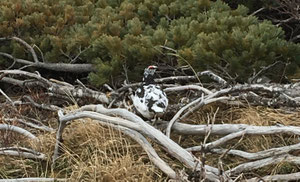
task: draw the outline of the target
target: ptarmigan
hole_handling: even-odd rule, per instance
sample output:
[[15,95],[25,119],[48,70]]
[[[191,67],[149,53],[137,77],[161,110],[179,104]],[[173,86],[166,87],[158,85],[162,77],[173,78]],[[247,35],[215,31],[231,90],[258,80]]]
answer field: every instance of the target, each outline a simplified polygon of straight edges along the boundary
[[156,84],[154,80],[155,76],[154,75],[157,68],[157,66],[150,66],[147,68],[145,68],[144,73],[142,85],[135,91],[135,95],[133,97],[133,104],[138,112],[145,118],[150,119],[148,120],[154,119],[163,115],[163,114],[166,110],[168,105],[168,100],[166,95],[159,85]]

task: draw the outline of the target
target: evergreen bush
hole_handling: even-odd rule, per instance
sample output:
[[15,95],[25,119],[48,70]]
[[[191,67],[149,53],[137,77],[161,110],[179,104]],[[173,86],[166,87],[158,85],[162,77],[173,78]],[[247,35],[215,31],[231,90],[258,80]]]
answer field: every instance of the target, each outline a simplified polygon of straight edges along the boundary
[[[80,51],[85,50],[80,56],[79,63],[93,63],[98,71],[89,75],[90,81],[97,86],[112,79],[116,81],[125,79],[121,74],[123,65],[126,65],[130,80],[140,80],[141,74],[145,66],[154,62],[163,62],[168,63],[170,59],[162,54],[161,45],[177,50],[178,56],[176,62],[181,65],[189,63],[198,71],[229,63],[227,70],[231,75],[239,75],[240,81],[244,81],[252,72],[279,60],[292,63],[288,70],[288,74],[294,74],[300,63],[300,46],[284,40],[284,31],[267,21],[259,21],[256,17],[247,15],[248,11],[243,5],[233,10],[222,1],[197,0],[89,0],[12,0],[0,2],[0,36],[18,36],[32,45],[38,46],[43,54],[44,60],[48,62],[70,62],[70,58],[75,57]],[[18,58],[31,59],[30,54],[21,46],[13,42],[9,44],[0,43],[0,51],[11,53]],[[0,57],[1,62],[6,58]]]

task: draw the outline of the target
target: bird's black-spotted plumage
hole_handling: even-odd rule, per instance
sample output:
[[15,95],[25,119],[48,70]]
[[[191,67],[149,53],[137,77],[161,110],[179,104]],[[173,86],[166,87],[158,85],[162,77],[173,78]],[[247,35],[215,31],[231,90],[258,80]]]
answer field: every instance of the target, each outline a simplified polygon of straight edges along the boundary
[[143,81],[142,85],[138,88],[137,89],[133,98],[133,103],[138,112],[144,117],[148,119],[153,119],[155,115],[156,116],[160,116],[166,111],[168,104],[168,100],[166,95],[159,85],[156,84],[154,80],[155,76],[154,75],[157,67],[155,66],[149,66],[149,67],[145,69],[144,74]]

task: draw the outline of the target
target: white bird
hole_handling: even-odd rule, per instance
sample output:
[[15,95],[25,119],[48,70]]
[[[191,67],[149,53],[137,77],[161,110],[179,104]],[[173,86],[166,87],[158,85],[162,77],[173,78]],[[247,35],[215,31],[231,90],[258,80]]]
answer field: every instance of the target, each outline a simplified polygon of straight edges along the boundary
[[150,120],[163,115],[167,108],[168,104],[168,100],[166,95],[159,85],[156,84],[154,80],[155,76],[154,75],[157,68],[157,66],[150,66],[147,68],[145,68],[144,73],[143,82],[141,86],[135,91],[135,95],[133,97],[133,104],[138,112],[144,117]]

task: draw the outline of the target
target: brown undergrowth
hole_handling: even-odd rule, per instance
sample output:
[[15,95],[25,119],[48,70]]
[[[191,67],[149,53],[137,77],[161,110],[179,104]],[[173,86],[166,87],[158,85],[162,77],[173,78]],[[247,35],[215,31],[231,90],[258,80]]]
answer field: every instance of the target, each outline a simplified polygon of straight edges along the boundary
[[[35,149],[47,155],[48,160],[44,161],[39,161],[17,157],[0,156],[0,178],[41,177],[46,177],[67,178],[71,181],[164,181],[168,178],[149,161],[148,157],[141,147],[135,142],[119,131],[98,124],[88,119],[81,120],[73,121],[66,129],[64,133],[64,138],[63,153],[58,160],[54,170],[51,166],[53,152],[55,141],[55,132],[51,133],[45,132],[35,132],[41,141],[37,143],[31,142],[20,136],[14,133],[1,133],[1,137],[6,136],[0,143],[1,147],[10,146],[22,146]],[[206,124],[209,118],[212,123],[213,116],[219,106],[214,123],[216,124],[225,123],[239,123],[255,125],[262,125],[266,126],[278,124],[299,126],[300,122],[298,120],[300,112],[288,112],[278,109],[273,109],[262,107],[246,107],[248,108],[222,106],[218,105],[210,105],[202,109],[188,118],[183,122],[197,124]],[[280,135],[266,136],[246,136],[236,145],[239,139],[232,141],[223,148],[234,147],[249,152],[255,152],[275,147],[285,146],[289,144],[294,143],[298,140],[296,137]],[[268,166],[244,175],[249,176],[260,176],[274,174],[287,173],[299,171],[299,166],[284,163],[273,166]],[[172,138],[182,146],[187,147],[195,145],[200,145],[204,138],[199,136],[179,136],[173,133]],[[173,169],[180,170],[183,166],[177,161],[168,155],[157,145],[153,143],[159,154]],[[226,155],[221,159],[225,169],[229,169],[245,161],[244,159],[228,155]],[[206,161],[207,164],[217,167],[219,155],[211,154],[206,154]],[[49,125],[56,126],[56,119],[52,118],[47,121]],[[210,136],[208,142],[212,141],[218,138],[217,136]],[[194,153],[197,157],[201,158],[202,153]]]
[[92,121],[85,120],[81,121],[75,121],[67,127],[64,133],[64,138],[63,153],[57,161],[55,168],[51,170],[51,159],[53,152],[55,141],[55,133],[41,133],[39,136],[40,142],[25,142],[28,148],[32,148],[45,154],[49,160],[45,161],[36,161],[29,159],[22,159],[18,157],[13,157],[1,156],[0,161],[0,178],[42,177],[68,178],[71,181],[152,181],[161,178],[162,173],[153,166],[148,159],[146,153],[135,143],[121,133],[110,128],[103,127]]
[[[276,125],[295,126],[300,126],[300,111],[289,111],[281,109],[275,109],[264,107],[227,107],[215,105],[210,105],[202,109],[186,120],[188,123],[199,124],[207,124],[208,119],[212,122],[213,115],[217,112],[214,124],[230,123],[233,124],[246,124],[260,126],[272,126]],[[247,135],[242,138],[236,139],[230,142],[225,146],[221,147],[241,150],[253,153],[269,149],[276,147],[280,147],[298,143],[299,141],[298,136],[279,134],[277,135],[271,135],[249,136]],[[276,165],[271,165],[242,175],[252,177],[279,174],[287,174],[300,171],[300,166],[283,162]],[[232,168],[243,162],[248,162],[244,159],[236,156],[227,155],[219,159],[220,155],[212,154],[208,154],[205,156],[207,164],[217,167],[219,160],[220,159],[224,165],[224,170]],[[204,140],[203,136],[194,136],[186,139],[182,145],[189,147],[201,144]],[[207,142],[211,142],[221,137],[220,136],[210,136]],[[199,152],[194,154],[200,158],[202,154]]]

